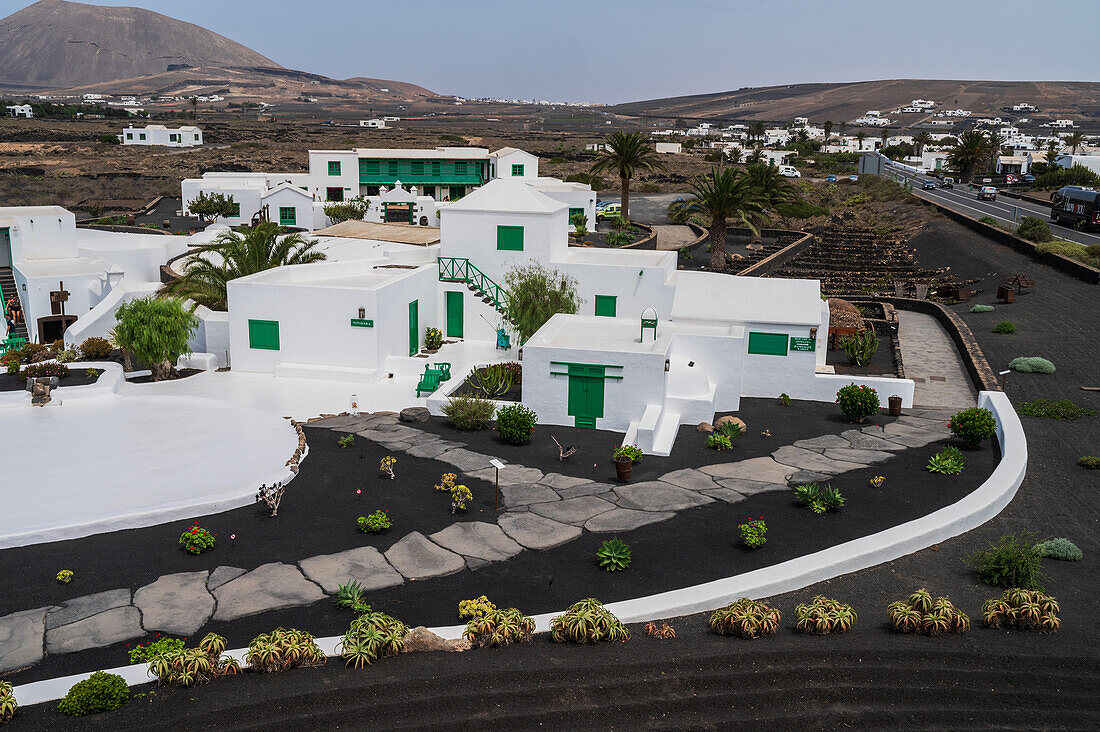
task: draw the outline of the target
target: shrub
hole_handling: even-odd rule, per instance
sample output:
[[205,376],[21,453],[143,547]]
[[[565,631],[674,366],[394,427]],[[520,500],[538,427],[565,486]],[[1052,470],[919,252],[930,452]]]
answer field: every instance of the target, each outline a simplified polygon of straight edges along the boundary
[[733,445],[729,437],[715,432],[707,435],[706,442],[706,447],[717,450],[727,450],[732,449]]
[[165,652],[182,650],[185,646],[185,641],[177,638],[163,637],[145,644],[139,644],[133,647],[129,648],[128,652],[131,665],[135,664],[148,662],[155,657]]
[[1078,464],[1084,468],[1093,470],[1100,469],[1100,457],[1092,456],[1084,456],[1078,459]]
[[677,637],[674,628],[667,623],[663,623],[659,626],[654,622],[651,621],[644,626],[646,634],[651,637],[662,639],[673,638]]
[[998,226],[997,220],[990,216],[983,216],[977,220],[981,223],[991,226]]
[[619,248],[627,245],[633,243],[633,237],[627,232],[613,230],[606,233],[605,238],[605,242],[609,248]]
[[505,441],[514,445],[524,445],[530,441],[537,419],[536,413],[522,404],[514,404],[502,407],[498,411],[496,417],[496,429]]
[[967,445],[972,447],[977,445],[982,441],[993,436],[996,431],[996,422],[992,411],[988,409],[975,407],[962,410],[951,417],[949,424],[952,433]]
[[466,503],[473,500],[472,491],[465,485],[460,484],[452,487],[450,492],[451,498],[451,502],[452,514],[454,514],[459,510],[466,510]]
[[798,503],[818,514],[824,513],[829,510],[837,510],[842,507],[846,501],[838,490],[829,485],[821,487],[816,481],[795,486],[795,496]]
[[71,716],[82,716],[115,710],[129,701],[130,691],[124,679],[120,676],[99,671],[92,674],[91,677],[74,685],[58,705],[58,709],[61,713]]
[[89,337],[82,342],[79,346],[80,353],[85,360],[102,360],[108,358],[111,354],[113,350],[111,343],[107,339],[98,337]]
[[536,622],[530,617],[525,615],[516,608],[504,608],[473,617],[468,623],[464,635],[476,647],[495,647],[527,642],[532,639]]
[[264,672],[277,672],[294,668],[324,665],[326,656],[316,644],[312,635],[301,630],[277,628],[268,634],[260,634],[249,645],[245,659],[253,669]]
[[180,299],[157,297],[135,299],[120,305],[115,314],[117,322],[111,333],[112,339],[143,362],[150,365],[153,380],[157,381],[176,377],[174,365],[180,356],[192,353],[188,342],[201,321]]
[[382,474],[388,475],[390,479],[395,479],[395,474],[393,468],[397,461],[395,457],[388,455],[380,459],[379,472]]
[[218,676],[239,674],[240,670],[239,662],[231,658],[223,659],[219,658],[226,648],[226,639],[222,636],[209,632],[195,648],[178,648],[169,650],[152,657],[149,662],[149,672],[157,677],[159,684],[174,684],[188,687],[207,682]]
[[613,459],[618,460],[619,458],[626,457],[630,459],[632,464],[641,463],[644,453],[635,445],[622,445],[613,450]]
[[368,611],[353,620],[338,647],[347,665],[358,668],[368,665],[381,658],[396,656],[404,650],[404,642],[409,630],[407,625],[384,613],[376,611]]
[[853,422],[863,422],[866,417],[877,413],[880,405],[878,394],[873,388],[863,385],[857,385],[853,383],[838,389],[836,401],[845,415]]
[[392,521],[388,514],[388,510],[378,509],[366,516],[360,516],[357,521],[359,530],[365,533],[381,533],[392,527]]
[[3,362],[6,372],[10,375],[20,373],[21,365],[18,358],[12,357],[10,358],[5,358]]
[[181,535],[178,542],[190,554],[197,555],[214,548],[216,541],[216,534],[210,533],[206,527],[201,527],[195,524]]
[[338,585],[337,591],[334,597],[334,602],[338,607],[351,610],[357,613],[369,612],[372,607],[368,604],[364,603],[365,590],[359,581],[350,580],[347,583]]
[[18,706],[13,692],[13,688],[11,682],[0,682],[0,726],[12,718],[17,710]]
[[993,306],[976,304],[970,310],[971,313],[980,313],[993,312],[995,308]]
[[741,422],[729,421],[723,421],[719,420],[714,426],[715,431],[721,435],[730,439],[730,440],[742,437],[744,434],[744,427]]
[[442,411],[449,421],[451,425],[460,430],[477,430],[484,429],[492,418],[495,410],[495,405],[490,401],[481,397],[456,395],[449,398],[448,402],[442,407]]
[[504,364],[494,364],[489,366],[474,369],[465,381],[470,387],[480,392],[488,399],[506,394],[512,386],[514,381],[514,372],[512,368]]
[[741,598],[726,606],[715,611],[711,614],[708,624],[711,630],[720,635],[732,635],[748,639],[774,635],[778,629],[781,621],[781,614],[779,610],[771,607],[764,601],[754,601],[747,598]]
[[424,342],[424,347],[428,350],[438,350],[442,345],[443,335],[441,330],[433,327],[428,327],[425,329]]
[[71,363],[79,359],[79,352],[75,349],[63,349],[57,353],[56,357],[59,362],[64,364]]
[[1001,596],[987,600],[983,606],[983,622],[990,628],[1006,628],[1039,632],[1055,632],[1061,626],[1057,613],[1061,610],[1055,598],[1040,591],[1023,588],[1011,588],[1003,592]]
[[779,397],[780,404],[783,406],[790,406],[791,402],[791,397],[786,393],[782,393]]
[[338,439],[338,446],[343,449],[354,446],[355,434],[346,434]]
[[1024,216],[1020,220],[1016,230],[1016,235],[1036,243],[1052,241],[1053,236],[1047,223],[1038,218],[1029,216]]
[[873,331],[867,328],[853,335],[844,335],[841,340],[841,346],[851,364],[861,367],[867,365],[877,351],[879,344],[879,340]]
[[802,219],[829,215],[829,210],[821,206],[815,205],[801,199],[796,201],[779,203],[776,207],[776,212],[781,216],[789,218],[798,218]]
[[905,633],[913,633],[934,636],[945,632],[962,633],[968,630],[970,626],[969,617],[953,605],[947,597],[932,598],[927,589],[921,588],[910,595],[906,600],[897,601],[888,605],[888,618],[896,630]]
[[852,606],[817,594],[810,602],[797,605],[795,609],[796,621],[796,629],[801,632],[816,634],[842,633],[848,631],[857,620],[857,615]]
[[1064,561],[1079,561],[1083,559],[1083,551],[1067,538],[1052,538],[1039,543],[1035,545],[1035,549],[1042,558],[1049,558]]
[[1047,418],[1059,420],[1075,420],[1081,417],[1096,415],[1095,411],[1080,407],[1070,400],[1058,400],[1039,399],[1022,402],[1017,411],[1026,416],[1037,418]]
[[1045,358],[1037,357],[1018,357],[1009,362],[1009,368],[1024,373],[1032,373],[1051,374],[1055,372],[1055,368],[1054,364]]
[[569,642],[581,644],[605,641],[628,641],[630,636],[628,629],[609,611],[597,599],[589,598],[574,604],[562,615],[552,619],[550,625],[551,637],[554,642]]
[[604,541],[596,553],[598,563],[601,568],[609,572],[625,570],[631,565],[631,553],[628,545],[616,537],[609,540]]
[[74,574],[71,570],[63,569],[57,573],[55,578],[58,583],[64,584],[68,584],[72,581]]
[[496,611],[496,606],[484,595],[472,600],[464,600],[459,602],[458,613],[460,619],[477,618]]
[[63,364],[55,362],[46,362],[44,363],[34,363],[25,367],[21,372],[21,378],[24,380],[43,377],[47,378],[56,376],[60,379],[67,378],[70,372],[69,368]]
[[998,334],[1016,334],[1016,326],[1010,321],[1000,321],[993,327],[991,332]]
[[35,343],[26,343],[18,348],[7,352],[4,357],[8,358],[15,357],[20,363],[25,364],[34,363],[49,357],[49,348],[43,344]]
[[948,446],[932,457],[926,465],[926,469],[930,472],[946,475],[956,475],[962,472],[964,468],[964,460],[960,451],[956,448],[952,446]]
[[1095,267],[1100,266],[1100,252],[1095,245],[1084,246],[1075,242],[1056,240],[1037,244],[1035,249],[1039,252],[1056,254]]
[[121,141],[119,139],[118,135],[110,134],[103,134],[96,137],[97,141],[104,144],[113,145],[120,145]]
[[742,542],[750,548],[754,549],[759,547],[766,543],[766,537],[767,527],[762,516],[757,519],[748,519],[743,523],[738,526]]
[[457,479],[457,474],[449,472],[442,474],[440,484],[436,484],[434,487],[436,491],[445,492],[449,492],[454,488],[455,482]]
[[514,267],[505,274],[505,286],[508,291],[507,318],[513,325],[519,336],[521,342],[526,341],[554,315],[558,313],[576,314],[582,301],[577,292],[577,283],[575,279],[556,270],[549,270],[537,262],[532,262],[526,265]]
[[1036,548],[1036,542],[1030,534],[1025,533],[1018,535],[1007,534],[1001,536],[997,543],[990,543],[987,549],[975,553],[968,560],[981,582],[996,586],[1038,589],[1042,578],[1040,555]]
[[325,204],[322,209],[332,225],[348,220],[359,221],[363,220],[371,204],[361,196],[356,196],[344,201],[332,201]]

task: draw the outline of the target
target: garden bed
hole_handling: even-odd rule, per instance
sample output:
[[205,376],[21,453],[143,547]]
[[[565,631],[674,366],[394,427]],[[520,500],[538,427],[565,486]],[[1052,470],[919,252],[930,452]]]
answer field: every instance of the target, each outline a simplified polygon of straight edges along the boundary
[[[102,369],[71,368],[68,376],[59,380],[59,388],[88,385],[96,382],[102,373]],[[0,392],[15,391],[22,391],[26,389],[26,380],[19,375],[4,373],[0,373]],[[88,370],[95,371],[94,377],[88,374]]]
[[[205,372],[201,369],[184,368],[186,369],[178,369],[178,376],[176,380],[185,378]],[[141,376],[127,379],[127,383],[135,383],[139,384],[148,383],[154,383],[151,373]]]
[[[897,344],[897,331],[890,327],[884,319],[880,320],[865,317],[864,321],[867,326],[872,328],[879,339],[879,346],[869,362],[861,367],[850,363],[842,347],[829,351],[827,363],[833,366],[836,374],[866,376],[877,375],[898,377],[894,356],[894,351]],[[881,312],[881,304],[871,303],[875,307]],[[841,335],[838,339],[838,346],[843,337]]]

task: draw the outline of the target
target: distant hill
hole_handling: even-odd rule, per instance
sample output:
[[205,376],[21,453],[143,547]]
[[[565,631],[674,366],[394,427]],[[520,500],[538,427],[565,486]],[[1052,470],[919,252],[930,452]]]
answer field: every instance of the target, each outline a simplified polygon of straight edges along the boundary
[[59,0],[42,0],[0,20],[0,83],[32,87],[67,87],[160,73],[179,66],[280,67],[278,63],[244,46],[199,26],[139,8],[96,6]]
[[877,110],[905,125],[918,121],[928,115],[887,115],[888,111],[899,108],[916,98],[934,100],[949,109],[962,108],[981,114],[1000,116],[1001,108],[1024,102],[1040,107],[1042,113],[1030,116],[1045,118],[1061,117],[1100,120],[1100,82],[1043,82],[966,81],[901,79],[843,83],[815,83],[745,88],[732,91],[631,102],[610,107],[609,111],[623,115],[673,118],[781,121],[800,116],[819,122],[830,120],[840,123],[855,119],[868,110]]

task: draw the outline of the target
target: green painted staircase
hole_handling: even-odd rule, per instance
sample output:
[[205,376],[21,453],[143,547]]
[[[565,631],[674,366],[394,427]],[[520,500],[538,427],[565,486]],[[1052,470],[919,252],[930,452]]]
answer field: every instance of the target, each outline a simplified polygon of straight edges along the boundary
[[[0,308],[2,308],[6,318],[7,312],[6,303],[11,294],[15,293],[18,298],[18,291],[11,268],[7,267],[0,267]],[[29,341],[25,318],[15,326],[13,331],[9,333],[8,337],[19,336]],[[24,316],[27,310],[23,308]]]
[[438,257],[439,280],[446,282],[460,282],[466,284],[468,290],[475,293],[483,302],[496,310],[503,318],[507,320],[508,298],[508,292],[470,262],[469,258]]

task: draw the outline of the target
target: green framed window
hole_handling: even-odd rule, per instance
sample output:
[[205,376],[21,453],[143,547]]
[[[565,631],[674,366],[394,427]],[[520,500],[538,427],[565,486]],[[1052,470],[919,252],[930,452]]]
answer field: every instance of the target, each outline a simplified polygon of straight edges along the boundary
[[343,191],[343,187],[326,187],[326,201],[333,202],[340,202],[344,200]]
[[143,141],[146,140],[146,133],[139,133],[139,140]]
[[341,161],[328,161],[327,165],[328,167],[328,175],[333,176],[337,176],[341,175]]
[[571,207],[568,211],[569,220],[572,221],[573,217],[578,214],[583,215],[585,214],[585,208],[575,208]]
[[511,169],[511,175],[514,177],[522,177],[524,174],[524,164],[512,164]]
[[380,162],[376,160],[363,161],[363,173],[370,175],[380,175]]
[[758,355],[767,355],[786,356],[788,352],[788,335],[776,333],[749,332],[748,353]]
[[388,161],[388,175],[398,175],[399,173],[400,164],[399,161]]
[[610,295],[595,295],[595,316],[616,317],[616,311],[617,297]]
[[133,133],[129,132],[127,132],[126,135],[126,139],[129,140],[133,140]]
[[431,162],[432,170],[432,175],[435,177],[441,177],[441,162]]
[[232,217],[240,217],[241,213],[240,204],[234,202],[232,211],[230,215]]
[[285,226],[296,226],[296,207],[279,207],[279,215],[280,225]]
[[497,225],[497,249],[505,251],[523,251],[523,226],[513,226]]
[[453,165],[454,175],[466,175],[467,171],[467,162],[455,162]]
[[278,321],[248,319],[250,349],[280,350],[279,327]]
[[200,140],[200,135],[198,134],[194,134],[194,141],[196,141],[196,142]]
[[420,176],[424,174],[424,167],[425,165],[423,161],[413,161],[411,164],[411,174]]

